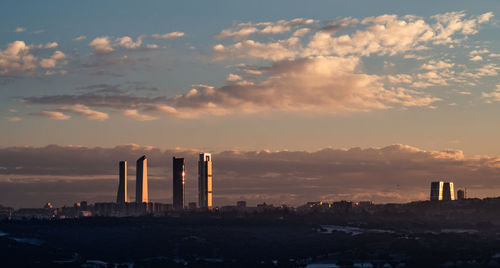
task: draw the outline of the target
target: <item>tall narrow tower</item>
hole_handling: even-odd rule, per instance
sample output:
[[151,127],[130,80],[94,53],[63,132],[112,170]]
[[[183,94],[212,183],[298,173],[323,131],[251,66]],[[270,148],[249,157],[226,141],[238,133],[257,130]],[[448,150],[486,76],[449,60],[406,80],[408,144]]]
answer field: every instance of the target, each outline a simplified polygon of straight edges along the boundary
[[454,200],[455,200],[454,191],[454,186],[453,182],[445,182],[443,186],[443,200],[449,200],[447,201]]
[[124,203],[128,202],[127,193],[127,162],[125,161],[120,161],[119,164],[119,182],[117,196],[117,203]]
[[212,161],[210,153],[201,153],[199,156],[198,182],[199,190],[199,208],[212,209]]
[[145,155],[144,155],[138,159],[136,165],[136,202],[139,203],[147,203],[148,201],[148,187],[147,166],[147,159]]
[[435,182],[431,182],[430,201],[438,201],[443,199],[443,186],[444,182],[442,181],[433,181]]
[[184,208],[184,194],[185,174],[185,162],[184,158],[177,158],[173,157],[173,208],[179,210]]

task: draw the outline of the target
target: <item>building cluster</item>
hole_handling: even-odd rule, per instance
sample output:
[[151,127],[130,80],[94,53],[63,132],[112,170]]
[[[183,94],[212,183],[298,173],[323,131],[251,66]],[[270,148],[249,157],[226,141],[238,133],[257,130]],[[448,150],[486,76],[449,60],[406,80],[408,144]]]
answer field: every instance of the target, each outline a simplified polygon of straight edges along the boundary
[[[130,215],[149,213],[163,212],[172,209],[176,210],[191,209],[197,209],[196,203],[190,203],[188,208],[185,205],[185,159],[173,157],[172,166],[173,200],[172,205],[167,204],[153,203],[149,201],[147,164],[147,156],[141,156],[136,163],[136,198],[135,202],[129,202],[127,194],[127,161],[119,161],[119,179],[117,197],[116,203],[98,203],[95,205],[103,208],[97,210],[100,214],[107,215],[111,214]],[[213,206],[212,197],[212,157],[210,153],[199,153],[198,172],[198,208],[204,210],[211,210]]]
[[457,191],[457,194],[455,199],[454,184],[453,182],[436,181],[432,181],[434,182],[431,182],[430,195],[430,200],[433,201],[443,201],[462,200],[466,199],[466,189],[461,189]]

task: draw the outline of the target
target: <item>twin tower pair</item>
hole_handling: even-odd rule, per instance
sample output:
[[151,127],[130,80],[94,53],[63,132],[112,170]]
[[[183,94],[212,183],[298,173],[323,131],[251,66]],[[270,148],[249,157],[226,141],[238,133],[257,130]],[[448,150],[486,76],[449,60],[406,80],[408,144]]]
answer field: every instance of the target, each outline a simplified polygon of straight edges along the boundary
[[[204,209],[212,209],[212,158],[210,153],[199,153],[198,172],[198,207]],[[185,192],[184,188],[185,184],[185,162],[184,158],[179,158],[173,157],[173,164],[172,168],[173,172],[172,180],[173,182],[173,208],[179,210],[184,209],[185,205]],[[149,203],[148,192],[147,158],[147,157],[144,155],[136,161],[136,203]],[[127,186],[127,161],[119,161],[119,181],[117,197],[117,203],[128,203]]]

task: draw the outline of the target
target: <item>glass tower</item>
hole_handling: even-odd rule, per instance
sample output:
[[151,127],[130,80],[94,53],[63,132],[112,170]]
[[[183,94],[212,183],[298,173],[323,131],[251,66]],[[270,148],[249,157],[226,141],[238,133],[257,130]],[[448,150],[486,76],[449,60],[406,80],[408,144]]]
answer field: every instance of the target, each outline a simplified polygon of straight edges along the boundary
[[184,208],[184,203],[185,199],[184,195],[185,175],[185,162],[184,158],[179,158],[173,157],[173,207],[178,210]]
[[138,159],[136,165],[136,203],[147,203],[148,201],[148,186],[147,165],[147,159],[145,155],[144,155]]
[[212,209],[212,159],[210,153],[201,153],[199,156],[198,180],[199,196],[199,207],[205,209]]

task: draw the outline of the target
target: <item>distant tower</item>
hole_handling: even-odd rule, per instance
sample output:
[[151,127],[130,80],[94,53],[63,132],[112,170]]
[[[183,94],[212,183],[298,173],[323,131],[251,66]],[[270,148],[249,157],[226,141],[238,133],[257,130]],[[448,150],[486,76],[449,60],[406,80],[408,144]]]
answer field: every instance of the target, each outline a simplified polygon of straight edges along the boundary
[[147,166],[147,159],[145,155],[144,155],[138,159],[136,165],[136,202],[139,203],[147,203],[148,201],[148,187]]
[[463,190],[461,189],[457,191],[457,200],[465,200],[467,198],[466,195],[466,189]]
[[454,187],[453,182],[433,181],[435,182],[431,182],[431,187],[430,200],[432,201],[449,200],[447,201],[454,200],[455,200],[454,189]]
[[442,181],[433,181],[435,182],[431,182],[430,201],[436,201],[444,199],[443,198],[443,186],[444,182]]
[[184,158],[177,158],[173,157],[173,208],[178,210],[184,208],[184,194],[185,174],[185,162]]
[[455,200],[454,191],[454,186],[453,182],[445,182],[443,186],[443,200],[447,201],[454,200]]
[[125,161],[120,161],[119,164],[119,182],[117,196],[117,203],[124,203],[128,202],[127,193],[127,162]]
[[210,153],[203,153],[199,155],[198,183],[199,191],[199,207],[201,208],[212,209],[212,161]]

